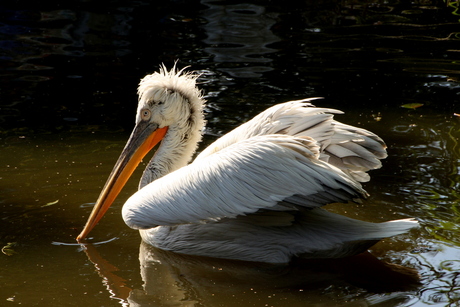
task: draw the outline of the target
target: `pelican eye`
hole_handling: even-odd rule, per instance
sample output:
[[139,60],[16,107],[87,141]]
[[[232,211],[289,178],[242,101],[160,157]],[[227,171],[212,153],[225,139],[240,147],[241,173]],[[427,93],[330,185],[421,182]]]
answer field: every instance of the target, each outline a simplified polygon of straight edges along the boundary
[[141,112],[141,116],[142,120],[146,120],[145,121],[150,119],[151,115],[151,111],[147,109],[143,109]]

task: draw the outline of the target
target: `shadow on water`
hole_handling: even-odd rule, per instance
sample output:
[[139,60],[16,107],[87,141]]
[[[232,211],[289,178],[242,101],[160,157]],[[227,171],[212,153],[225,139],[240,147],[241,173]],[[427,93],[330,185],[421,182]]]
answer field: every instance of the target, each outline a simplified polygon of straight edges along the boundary
[[[457,1],[388,1],[384,2],[344,1],[238,1],[172,1],[159,4],[118,0],[102,5],[93,1],[75,1],[32,4],[14,1],[0,4],[0,206],[1,214],[0,303],[33,306],[114,306],[118,305],[167,306],[287,306],[455,306],[459,303],[460,215],[459,201],[460,123],[460,114],[459,14]],[[372,180],[364,186],[371,196],[363,205],[349,204],[330,206],[330,210],[356,218],[376,222],[403,217],[416,217],[422,225],[421,229],[378,243],[368,254],[352,259],[292,264],[288,267],[274,267],[177,255],[141,245],[138,233],[127,228],[120,217],[122,202],[137,189],[137,182],[129,182],[117,201],[91,235],[102,244],[81,246],[74,243],[133,125],[138,80],[164,62],[169,66],[177,59],[180,67],[188,65],[201,72],[200,85],[208,102],[206,110],[208,123],[203,146],[275,103],[312,96],[327,97],[318,105],[343,109],[340,121],[368,129],[383,137],[388,146],[389,155],[381,169],[371,173]],[[376,266],[393,274],[388,281],[376,273]],[[411,278],[420,275],[420,285]]]

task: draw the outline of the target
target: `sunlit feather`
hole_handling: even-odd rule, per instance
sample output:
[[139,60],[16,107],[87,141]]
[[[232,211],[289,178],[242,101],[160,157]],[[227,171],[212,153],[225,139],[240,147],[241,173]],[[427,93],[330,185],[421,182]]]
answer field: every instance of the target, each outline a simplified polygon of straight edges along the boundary
[[196,85],[197,74],[163,68],[159,72],[145,77],[139,85],[139,102],[136,126],[111,175],[79,240],[84,238],[102,216],[121,188],[118,177],[126,180],[138,162],[131,163],[132,156],[138,160],[163,137],[161,144],[143,173],[139,191],[129,198],[122,210],[123,218],[128,226],[139,230],[144,241],[162,249],[188,254],[240,260],[285,263],[293,257],[344,257],[362,252],[383,238],[403,233],[418,225],[414,219],[407,219],[378,223],[360,221],[329,212],[320,207],[332,203],[344,203],[364,199],[367,195],[360,183],[370,180],[367,171],[381,167],[380,159],[387,157],[385,143],[372,132],[338,122],[332,117],[342,111],[312,106],[310,102],[315,98],[287,102],[273,106],[217,140],[198,155],[194,162],[188,165],[197,147],[204,126],[203,99]]

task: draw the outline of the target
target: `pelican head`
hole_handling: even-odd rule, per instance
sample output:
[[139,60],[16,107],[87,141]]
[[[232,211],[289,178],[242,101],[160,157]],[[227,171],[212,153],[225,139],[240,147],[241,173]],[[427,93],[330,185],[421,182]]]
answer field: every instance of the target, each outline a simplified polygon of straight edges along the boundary
[[203,110],[204,100],[199,89],[195,86],[198,75],[177,70],[174,66],[169,72],[163,64],[158,72],[145,76],[140,82],[138,89],[139,99],[135,126],[103,189],[83,230],[77,238],[77,242],[83,240],[95,226],[109,208],[140,162],[151,149],[161,141],[161,144],[144,172],[140,182],[139,188],[141,188],[154,180],[187,164],[190,160],[201,138],[204,121]]

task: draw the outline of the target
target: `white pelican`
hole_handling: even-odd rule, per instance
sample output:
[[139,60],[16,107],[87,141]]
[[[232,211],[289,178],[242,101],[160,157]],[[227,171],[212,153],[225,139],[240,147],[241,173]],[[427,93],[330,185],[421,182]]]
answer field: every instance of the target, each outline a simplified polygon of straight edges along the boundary
[[204,99],[196,85],[197,74],[167,69],[162,65],[160,71],[142,78],[138,88],[139,100],[135,127],[105,185],[83,230],[76,240],[83,240],[105,213],[145,154],[161,141],[158,149],[146,168],[140,181],[139,190],[127,200],[122,210],[123,219],[129,227],[140,230],[141,237],[145,242],[161,249],[187,254],[229,259],[274,263],[288,263],[292,257],[317,258],[335,258],[353,255],[364,251],[381,239],[403,233],[418,225],[412,218],[379,223],[364,222],[328,212],[320,207],[331,203],[357,201],[367,196],[360,183],[369,180],[367,171],[382,166],[379,160],[386,157],[386,146],[380,138],[371,132],[335,121],[332,115],[343,113],[338,110],[314,107],[308,99],[275,105],[216,141],[198,155],[194,162],[188,165],[201,139],[205,122],[203,112]]

